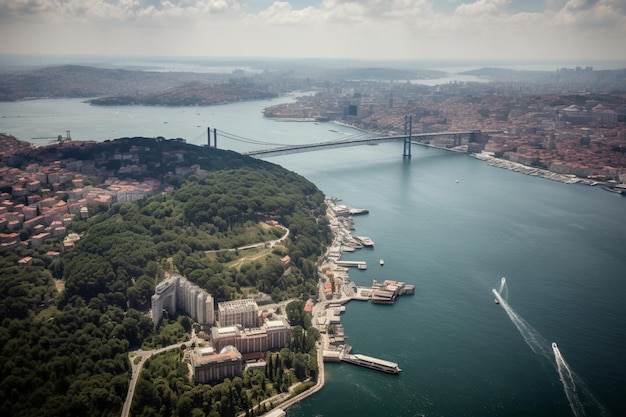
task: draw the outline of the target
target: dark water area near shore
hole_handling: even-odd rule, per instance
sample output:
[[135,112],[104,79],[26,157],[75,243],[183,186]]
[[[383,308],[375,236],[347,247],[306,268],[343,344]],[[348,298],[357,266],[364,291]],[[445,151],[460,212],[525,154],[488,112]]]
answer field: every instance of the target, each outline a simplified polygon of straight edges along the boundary
[[[389,375],[347,364],[325,364],[327,383],[320,392],[287,410],[288,417],[337,416],[613,416],[626,416],[626,328],[623,323],[626,316],[626,197],[585,185],[568,185],[492,167],[467,155],[414,146],[411,160],[403,159],[400,142],[280,156],[268,160],[298,173],[315,183],[326,195],[339,197],[348,206],[369,209],[368,215],[355,216],[355,234],[369,236],[376,246],[345,254],[343,259],[368,261],[368,270],[350,270],[350,278],[359,285],[370,285],[373,279],[394,279],[416,285],[415,295],[401,297],[391,306],[351,301],[341,319],[353,351],[399,363],[401,375]],[[348,128],[324,123],[282,123],[262,118],[261,108],[284,99],[201,108],[99,108],[74,100],[43,100],[15,103],[0,103],[0,131],[25,139],[62,134],[71,129],[73,139],[103,140],[126,136],[182,137],[195,144],[205,144],[207,125],[245,137],[276,143],[310,143],[340,138],[356,132]],[[506,277],[508,314],[503,304],[495,304],[492,289],[499,288],[502,277]],[[250,144],[218,138],[218,147],[239,151],[252,150]],[[558,367],[551,343],[556,341],[562,361]],[[561,381],[564,362],[574,378]]]

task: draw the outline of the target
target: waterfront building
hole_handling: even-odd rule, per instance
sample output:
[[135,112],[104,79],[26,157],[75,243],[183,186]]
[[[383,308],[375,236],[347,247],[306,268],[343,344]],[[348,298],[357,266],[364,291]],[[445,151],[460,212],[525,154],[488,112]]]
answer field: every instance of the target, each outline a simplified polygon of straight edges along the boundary
[[216,355],[212,349],[208,348],[199,348],[194,351],[190,358],[193,377],[194,381],[200,383],[205,383],[215,381],[221,381],[227,378],[233,378],[237,376],[241,376],[243,372],[243,362],[241,353],[233,346],[226,346]]
[[264,323],[261,327],[251,328],[244,328],[240,325],[229,326],[225,327],[214,327],[211,331],[211,339],[214,350],[220,350],[229,345],[235,346],[241,354],[245,354],[279,349],[285,347],[291,338],[291,328],[289,323],[283,319],[265,319]]
[[244,299],[242,300],[235,300],[218,303],[218,320],[220,327],[226,327],[236,325],[240,325],[244,328],[253,328],[258,326],[259,309],[257,304],[254,300],[248,299]]

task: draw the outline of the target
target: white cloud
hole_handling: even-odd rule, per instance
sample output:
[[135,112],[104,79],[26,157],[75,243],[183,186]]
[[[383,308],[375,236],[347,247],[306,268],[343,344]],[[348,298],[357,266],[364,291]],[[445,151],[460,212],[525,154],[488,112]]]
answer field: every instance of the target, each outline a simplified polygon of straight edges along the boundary
[[560,25],[575,27],[582,30],[588,27],[600,27],[606,29],[612,27],[626,31],[626,2],[623,0],[568,0],[560,2],[560,8],[554,9],[554,23]]
[[240,6],[237,0],[110,0],[42,0],[0,0],[0,19],[23,19],[32,21],[38,18],[53,23],[58,22],[73,23],[93,20],[118,22],[123,21],[139,21],[147,23],[161,23],[170,19],[179,19],[183,18],[195,20],[196,17],[240,11]]
[[432,6],[432,1],[428,0],[324,0],[323,7],[327,14],[338,20],[344,16],[358,17],[364,21],[373,21],[393,19],[407,20],[407,19],[428,17],[433,15]]
[[250,2],[243,0],[71,0],[0,0],[0,52],[67,53],[87,53],[95,50],[101,53],[154,54],[307,56],[406,58],[481,58],[491,56],[503,58],[538,58],[588,56],[626,58],[622,44],[626,36],[626,0],[547,0],[545,10],[537,10],[538,1],[533,1],[533,11],[519,12],[524,6],[516,0],[481,0],[449,1],[445,12],[434,7],[434,0],[326,0],[309,3],[286,0],[271,2],[253,0],[256,13],[246,8]]
[[455,15],[466,16],[473,16],[496,15],[504,14],[506,11],[506,6],[511,2],[508,0],[479,0],[472,3],[464,3],[458,6],[455,11]]
[[286,2],[275,2],[268,8],[255,15],[248,15],[248,19],[267,24],[287,24],[310,23],[322,18],[322,14],[320,10],[310,7],[298,10],[293,9],[290,3]]

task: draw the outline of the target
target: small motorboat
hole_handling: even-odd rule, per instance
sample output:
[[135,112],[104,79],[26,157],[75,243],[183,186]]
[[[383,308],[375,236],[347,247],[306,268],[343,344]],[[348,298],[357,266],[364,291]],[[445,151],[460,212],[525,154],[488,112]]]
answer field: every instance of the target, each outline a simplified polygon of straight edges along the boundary
[[380,259],[380,265],[383,266],[384,264],[384,260],[382,259]]

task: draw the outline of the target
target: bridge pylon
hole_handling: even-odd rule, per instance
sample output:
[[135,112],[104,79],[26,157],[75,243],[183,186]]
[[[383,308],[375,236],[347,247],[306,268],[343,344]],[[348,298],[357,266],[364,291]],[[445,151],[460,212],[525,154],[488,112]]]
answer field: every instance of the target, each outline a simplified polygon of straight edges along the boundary
[[403,158],[411,158],[411,152],[412,130],[412,116],[405,115],[404,133],[405,133],[403,152]]
[[[207,147],[211,148],[211,128],[209,127],[207,127]],[[213,129],[214,141],[214,148],[218,149],[217,148],[217,129],[215,128]]]

